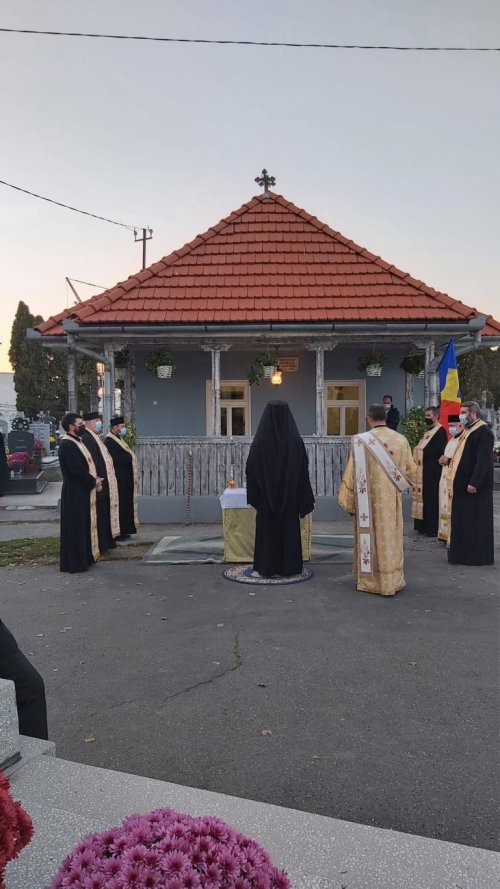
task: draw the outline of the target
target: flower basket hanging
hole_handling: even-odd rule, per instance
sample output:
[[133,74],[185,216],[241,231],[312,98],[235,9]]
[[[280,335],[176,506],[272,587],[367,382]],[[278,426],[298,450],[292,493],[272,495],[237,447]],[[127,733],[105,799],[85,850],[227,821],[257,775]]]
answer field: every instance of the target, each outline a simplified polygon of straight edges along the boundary
[[360,370],[364,370],[369,377],[379,377],[382,373],[382,368],[387,360],[387,356],[380,351],[375,349],[370,353],[360,356],[358,360],[358,366]]
[[418,378],[424,378],[425,360],[425,356],[421,353],[417,354],[411,354],[404,357],[400,364],[400,368],[409,374]]
[[160,379],[170,379],[175,367],[175,361],[172,355],[165,349],[160,349],[150,355],[145,362],[146,369],[155,376]]
[[172,377],[173,369],[172,365],[159,365],[156,370],[157,370],[157,377],[161,379],[169,379]]
[[262,352],[257,354],[252,365],[250,367],[247,375],[250,385],[260,385],[263,379],[271,379],[277,368],[278,364],[277,359],[273,358],[269,352]]

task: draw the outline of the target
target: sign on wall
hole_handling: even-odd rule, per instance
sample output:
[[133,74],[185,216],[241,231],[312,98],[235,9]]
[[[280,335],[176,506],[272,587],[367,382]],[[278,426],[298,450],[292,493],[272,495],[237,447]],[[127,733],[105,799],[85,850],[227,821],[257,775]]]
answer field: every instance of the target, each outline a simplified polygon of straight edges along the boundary
[[279,366],[284,373],[291,373],[298,372],[299,366],[299,357],[281,357],[281,355],[278,359]]

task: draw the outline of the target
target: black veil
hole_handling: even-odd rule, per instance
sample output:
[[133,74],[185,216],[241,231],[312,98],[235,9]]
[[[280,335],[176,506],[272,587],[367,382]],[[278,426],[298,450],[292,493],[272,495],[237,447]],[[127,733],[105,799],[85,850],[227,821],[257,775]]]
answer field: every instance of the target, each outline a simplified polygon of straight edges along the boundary
[[281,516],[288,512],[303,517],[314,509],[314,497],[310,483],[306,450],[287,402],[281,401],[270,401],[265,407],[250,450],[246,466],[247,488],[247,500],[258,512],[263,511],[276,516]]

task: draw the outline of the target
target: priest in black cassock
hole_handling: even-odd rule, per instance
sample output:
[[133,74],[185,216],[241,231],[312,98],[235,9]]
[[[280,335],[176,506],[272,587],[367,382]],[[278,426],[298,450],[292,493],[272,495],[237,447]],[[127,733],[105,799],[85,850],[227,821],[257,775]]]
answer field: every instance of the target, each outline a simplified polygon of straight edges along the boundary
[[81,416],[74,413],[67,413],[61,423],[65,433],[60,442],[58,452],[63,479],[61,499],[60,548],[60,568],[62,572],[76,573],[85,571],[99,558],[96,506],[96,492],[100,491],[102,482],[98,475],[91,455],[81,440],[85,425]]
[[123,439],[127,433],[124,416],[114,416],[110,422],[110,430],[105,439],[105,444],[112,458],[118,487],[120,535],[117,539],[121,541],[128,539],[131,535],[136,533],[138,523],[136,490],[137,484],[137,460],[135,454]]
[[247,497],[248,503],[256,509],[256,531],[253,568],[263,577],[282,576],[291,576],[301,573],[303,565],[300,524],[300,519],[312,511],[314,507],[314,498],[309,477],[307,452],[288,405],[285,401],[273,401],[266,405],[252,444],[246,465]]
[[98,539],[100,552],[103,553],[116,547],[115,537],[119,536],[120,532],[119,523],[119,504],[117,483],[112,458],[106,446],[99,436],[103,428],[102,418],[98,411],[83,413],[83,419],[85,423],[85,431],[82,435],[82,441],[92,455],[98,476],[102,478],[102,490],[96,497]]
[[466,402],[461,405],[459,415],[463,428],[458,445],[449,465],[449,474],[452,496],[448,543],[448,559],[450,563],[476,566],[494,564],[493,500],[493,449],[494,439],[492,431],[480,417],[480,406],[475,402]]
[[417,478],[413,488],[412,513],[414,520],[414,529],[420,533],[430,537],[436,537],[438,532],[439,516],[439,485],[442,471],[442,467],[439,461],[444,452],[448,439],[445,428],[439,423],[439,408],[434,406],[425,409],[425,421],[427,430],[415,448],[413,454],[417,467]]

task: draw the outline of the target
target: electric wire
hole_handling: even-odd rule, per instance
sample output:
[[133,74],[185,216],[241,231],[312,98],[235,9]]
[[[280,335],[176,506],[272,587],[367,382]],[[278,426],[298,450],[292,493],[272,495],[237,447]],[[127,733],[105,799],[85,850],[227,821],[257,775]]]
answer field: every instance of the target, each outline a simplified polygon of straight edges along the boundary
[[31,191],[3,180],[0,180],[0,185],[3,185],[28,195],[69,210],[118,226],[123,227],[135,233],[139,228],[143,228],[143,226],[131,226],[106,217],[83,210]]
[[145,41],[167,43],[242,46],[259,47],[277,47],[315,49],[415,52],[500,52],[500,47],[492,46],[423,46],[417,45],[361,44],[308,43],[294,42],[220,39],[168,37],[148,35],[114,34],[106,33],[78,32],[8,28],[0,27],[0,32],[10,34],[47,36],[138,41]]

